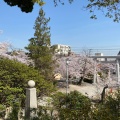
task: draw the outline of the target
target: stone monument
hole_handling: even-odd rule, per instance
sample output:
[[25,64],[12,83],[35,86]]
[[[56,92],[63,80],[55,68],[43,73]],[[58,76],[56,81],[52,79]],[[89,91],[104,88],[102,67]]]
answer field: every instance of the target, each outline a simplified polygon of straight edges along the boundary
[[29,80],[28,82],[28,86],[30,87],[26,88],[26,95],[25,108],[25,116],[27,120],[31,119],[29,118],[35,115],[32,114],[34,113],[30,111],[33,109],[37,109],[37,98],[36,93],[35,82],[33,80]]

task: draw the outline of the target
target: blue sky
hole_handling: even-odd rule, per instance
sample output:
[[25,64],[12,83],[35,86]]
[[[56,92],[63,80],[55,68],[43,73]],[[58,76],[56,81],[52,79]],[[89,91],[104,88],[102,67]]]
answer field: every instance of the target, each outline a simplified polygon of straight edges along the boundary
[[[56,7],[54,7],[52,0],[45,0],[47,1],[43,8],[46,13],[46,17],[50,17],[51,19],[49,25],[51,28],[51,43],[54,44],[62,44],[69,45],[73,48],[75,49],[90,48],[115,48],[120,46],[120,23],[115,23],[111,20],[113,19],[105,18],[104,15],[100,12],[96,12],[98,18],[99,19],[95,20],[90,19],[90,13],[87,11],[83,10],[82,6],[86,4],[85,0],[81,2],[77,0],[72,4],[71,5],[66,2],[66,4],[64,5],[60,5],[60,4]],[[38,5],[34,5],[34,9],[31,13],[25,14],[27,13],[22,13],[18,7],[11,7],[9,6],[1,0],[0,3],[0,42],[7,41],[11,42],[14,47],[17,48],[24,48],[29,43],[28,41],[32,36],[33,38],[34,31],[33,27],[40,8]]]

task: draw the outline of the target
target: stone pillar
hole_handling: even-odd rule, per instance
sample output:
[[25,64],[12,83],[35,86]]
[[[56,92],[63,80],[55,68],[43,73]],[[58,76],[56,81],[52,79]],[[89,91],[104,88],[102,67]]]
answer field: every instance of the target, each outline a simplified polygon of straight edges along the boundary
[[27,82],[29,83],[28,84],[29,88],[26,88],[26,95],[25,108],[25,114],[26,120],[30,120],[30,117],[35,116],[35,113],[29,111],[32,109],[36,109],[37,107],[37,101],[36,92],[36,88],[34,88],[35,84],[36,83],[32,80],[31,80]]
[[119,61],[117,59],[116,63],[117,67],[116,65],[117,69],[117,82],[120,83],[120,74],[119,65]]

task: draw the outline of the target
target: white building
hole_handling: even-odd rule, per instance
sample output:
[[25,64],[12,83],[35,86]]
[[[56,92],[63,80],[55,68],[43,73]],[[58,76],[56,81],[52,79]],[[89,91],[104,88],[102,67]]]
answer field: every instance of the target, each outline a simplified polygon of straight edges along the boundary
[[69,55],[69,54],[71,51],[71,47],[67,45],[55,44],[56,45],[51,46],[55,48],[55,54],[58,55]]

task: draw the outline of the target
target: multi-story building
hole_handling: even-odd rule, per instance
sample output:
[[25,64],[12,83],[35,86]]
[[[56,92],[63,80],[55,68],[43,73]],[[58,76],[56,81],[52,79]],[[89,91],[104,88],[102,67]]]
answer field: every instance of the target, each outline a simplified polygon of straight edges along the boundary
[[56,45],[51,46],[55,48],[55,55],[65,55],[65,56],[69,55],[71,51],[71,47],[67,45],[55,44]]

